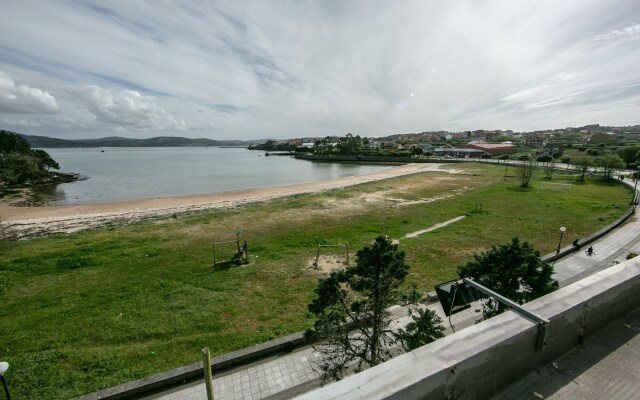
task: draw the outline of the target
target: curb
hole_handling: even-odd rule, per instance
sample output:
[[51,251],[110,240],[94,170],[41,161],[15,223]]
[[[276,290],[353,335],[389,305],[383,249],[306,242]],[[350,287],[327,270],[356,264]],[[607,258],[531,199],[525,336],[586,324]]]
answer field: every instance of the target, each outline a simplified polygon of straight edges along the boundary
[[[203,378],[204,370],[202,361],[137,380],[75,398],[78,400],[87,400],[108,399],[112,400],[121,399],[137,398],[143,395],[148,395],[184,383]],[[211,369],[215,374],[262,359],[268,356],[284,353],[288,353],[305,344],[304,332],[298,332],[293,334],[215,357],[211,361]]]

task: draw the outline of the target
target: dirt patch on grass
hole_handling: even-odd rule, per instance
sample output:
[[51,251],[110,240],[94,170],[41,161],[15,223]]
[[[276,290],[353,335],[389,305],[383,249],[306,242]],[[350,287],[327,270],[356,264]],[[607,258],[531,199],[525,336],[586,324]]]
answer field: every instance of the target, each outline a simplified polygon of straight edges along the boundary
[[462,215],[441,223],[436,224],[428,228],[421,230],[409,233],[404,236],[403,239],[412,238],[418,237],[418,236],[446,226],[459,221],[465,218],[467,216],[463,215]]
[[308,264],[308,268],[323,274],[329,274],[333,271],[342,268],[346,266],[346,255],[337,255],[322,255],[318,258],[318,262],[316,266],[316,259],[315,257],[309,260]]

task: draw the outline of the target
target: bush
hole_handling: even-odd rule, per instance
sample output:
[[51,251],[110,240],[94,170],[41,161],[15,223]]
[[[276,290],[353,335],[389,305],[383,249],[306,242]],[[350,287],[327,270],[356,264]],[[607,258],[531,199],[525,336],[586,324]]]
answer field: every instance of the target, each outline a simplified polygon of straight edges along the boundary
[[629,252],[626,258],[628,260],[629,260],[633,258],[638,256],[638,254],[634,252]]

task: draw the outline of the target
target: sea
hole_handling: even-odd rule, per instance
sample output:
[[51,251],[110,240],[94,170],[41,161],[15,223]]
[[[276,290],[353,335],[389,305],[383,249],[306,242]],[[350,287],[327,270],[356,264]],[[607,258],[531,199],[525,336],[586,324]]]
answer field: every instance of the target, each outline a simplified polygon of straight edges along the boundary
[[274,187],[293,184],[315,182],[331,179],[373,173],[393,168],[389,166],[345,163],[314,162],[296,159],[291,156],[275,155],[266,156],[266,152],[241,148],[200,147],[145,148],[79,148],[45,149],[60,165],[60,172],[79,174],[83,179],[70,183],[60,184],[51,190],[52,199],[48,204],[57,205],[82,204],[199,194],[208,194],[256,188]]

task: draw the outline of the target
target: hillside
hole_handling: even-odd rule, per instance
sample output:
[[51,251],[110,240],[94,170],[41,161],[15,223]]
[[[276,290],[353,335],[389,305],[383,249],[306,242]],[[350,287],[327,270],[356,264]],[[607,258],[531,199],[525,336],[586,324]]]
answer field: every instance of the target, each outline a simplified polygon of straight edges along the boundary
[[247,146],[258,141],[228,140],[215,140],[203,138],[193,139],[178,137],[157,137],[145,139],[136,139],[121,137],[108,137],[96,139],[88,139],[70,140],[53,138],[42,136],[18,134],[29,142],[33,148],[72,148],[95,147],[179,147],[196,146],[200,147],[209,146]]

